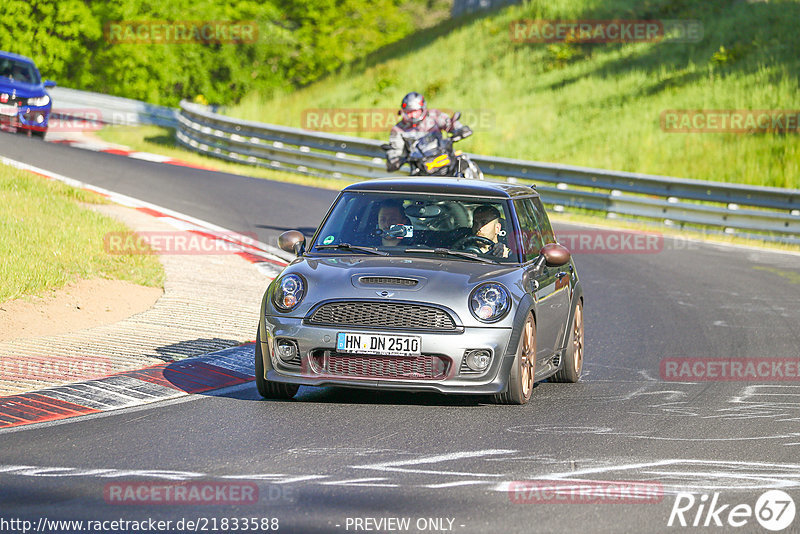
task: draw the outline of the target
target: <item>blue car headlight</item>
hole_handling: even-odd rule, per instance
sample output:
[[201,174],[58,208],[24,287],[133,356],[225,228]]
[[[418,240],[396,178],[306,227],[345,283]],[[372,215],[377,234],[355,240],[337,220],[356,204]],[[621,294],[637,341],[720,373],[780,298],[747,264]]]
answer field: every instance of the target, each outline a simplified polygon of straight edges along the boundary
[[480,321],[488,323],[495,322],[501,319],[507,314],[511,307],[511,301],[509,293],[501,284],[494,282],[489,282],[477,286],[471,293],[469,299],[469,304],[470,310],[474,317]]
[[27,105],[32,106],[47,106],[50,102],[50,97],[46,94],[40,97],[33,97],[27,99]]
[[283,277],[277,282],[273,295],[273,304],[281,311],[288,312],[295,308],[302,300],[305,295],[306,287],[305,281],[298,275],[294,274],[290,274]]

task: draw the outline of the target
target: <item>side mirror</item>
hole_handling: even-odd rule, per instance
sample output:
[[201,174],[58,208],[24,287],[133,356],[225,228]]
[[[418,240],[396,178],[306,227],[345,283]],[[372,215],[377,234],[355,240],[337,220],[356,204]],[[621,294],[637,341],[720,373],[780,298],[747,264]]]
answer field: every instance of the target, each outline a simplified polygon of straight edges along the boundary
[[57,85],[56,82],[55,82],[51,80],[46,80],[42,83],[45,88],[49,88],[54,87]]
[[282,233],[278,238],[278,244],[281,249],[299,256],[302,252],[305,246],[305,238],[303,234],[296,230],[292,230]]
[[551,267],[564,265],[570,261],[571,255],[567,248],[557,243],[551,243],[546,245],[541,249],[541,253],[544,258],[546,265]]
[[387,143],[380,145],[380,148],[385,151],[388,151],[392,149],[392,145]]
[[459,111],[455,111],[452,117],[452,121],[458,121],[461,116],[461,112]]

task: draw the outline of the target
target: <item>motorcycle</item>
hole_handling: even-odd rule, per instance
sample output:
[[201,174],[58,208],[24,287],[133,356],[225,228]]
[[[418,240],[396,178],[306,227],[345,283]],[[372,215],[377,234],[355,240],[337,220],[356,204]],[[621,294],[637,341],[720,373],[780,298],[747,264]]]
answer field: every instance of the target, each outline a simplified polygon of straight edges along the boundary
[[[446,138],[438,131],[428,133],[416,138],[412,137],[404,138],[407,156],[402,160],[401,165],[408,162],[410,169],[409,176],[448,176],[483,180],[484,176],[479,167],[464,153],[453,149],[453,144],[472,134],[462,135],[456,134]],[[393,148],[390,144],[384,144],[380,147],[387,152]],[[451,119],[455,122],[460,116],[460,112],[456,112]]]

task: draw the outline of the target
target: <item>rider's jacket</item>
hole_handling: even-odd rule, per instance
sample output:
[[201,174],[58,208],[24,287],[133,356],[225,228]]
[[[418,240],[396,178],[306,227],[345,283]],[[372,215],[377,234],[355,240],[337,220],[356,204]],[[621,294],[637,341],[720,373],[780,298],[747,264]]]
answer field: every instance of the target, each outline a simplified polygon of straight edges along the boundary
[[424,119],[415,125],[402,119],[391,129],[389,143],[392,148],[388,150],[386,156],[389,161],[406,156],[406,146],[404,139],[414,139],[431,132],[438,131],[442,131],[451,133],[459,130],[464,126],[458,121],[454,121],[445,113],[437,109],[429,109]]

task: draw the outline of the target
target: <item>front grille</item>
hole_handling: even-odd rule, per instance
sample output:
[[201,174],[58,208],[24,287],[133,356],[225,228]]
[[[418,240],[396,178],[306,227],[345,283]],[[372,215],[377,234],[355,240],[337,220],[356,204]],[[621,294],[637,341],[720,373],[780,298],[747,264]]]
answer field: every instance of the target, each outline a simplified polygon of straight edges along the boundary
[[395,286],[415,287],[419,281],[415,279],[391,277],[381,277],[375,276],[369,277],[365,276],[359,278],[359,282],[366,285]]
[[424,355],[412,357],[400,356],[385,356],[363,355],[342,353],[332,350],[324,350],[320,349],[311,352],[312,369],[315,373],[338,377],[384,379],[417,380],[441,380],[447,376],[451,360],[443,356],[433,355]]
[[455,322],[448,312],[436,307],[405,303],[365,301],[355,301],[351,302],[333,302],[322,305],[307,319],[310,324],[337,326],[349,326],[373,328],[408,329],[440,331],[445,330],[451,331],[456,329]]
[[6,93],[7,100],[4,103],[0,97],[0,103],[6,105],[16,105],[19,107],[25,107],[27,104],[27,98],[19,97],[15,95]]

